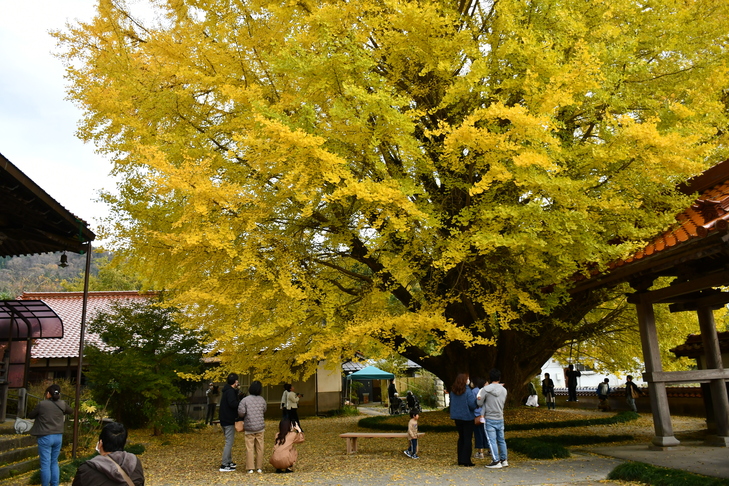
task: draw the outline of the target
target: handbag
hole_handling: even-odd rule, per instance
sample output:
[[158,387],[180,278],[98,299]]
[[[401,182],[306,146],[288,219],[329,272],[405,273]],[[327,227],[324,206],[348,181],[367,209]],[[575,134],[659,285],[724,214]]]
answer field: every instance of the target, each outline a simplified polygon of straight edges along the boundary
[[242,421],[237,421],[233,424],[235,425],[235,430],[238,432],[243,432],[244,430],[244,422]]
[[14,427],[16,433],[21,434],[27,434],[31,429],[35,421],[16,417]]

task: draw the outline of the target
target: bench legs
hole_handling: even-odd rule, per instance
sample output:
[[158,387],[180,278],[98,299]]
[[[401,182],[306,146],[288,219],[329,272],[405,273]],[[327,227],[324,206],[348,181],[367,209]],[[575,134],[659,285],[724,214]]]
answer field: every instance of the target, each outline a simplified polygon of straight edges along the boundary
[[346,437],[346,444],[347,454],[353,454],[357,453],[357,437]]

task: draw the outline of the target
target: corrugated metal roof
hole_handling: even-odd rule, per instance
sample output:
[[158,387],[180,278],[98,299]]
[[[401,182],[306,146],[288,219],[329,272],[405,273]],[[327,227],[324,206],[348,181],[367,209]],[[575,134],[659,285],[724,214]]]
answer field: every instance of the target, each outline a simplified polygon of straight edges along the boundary
[[63,324],[59,316],[44,302],[37,300],[6,300],[0,302],[0,338],[7,340],[12,339],[12,341],[25,340],[36,338],[55,338],[59,339],[63,337]]
[[[35,341],[31,351],[31,358],[69,358],[78,357],[83,296],[83,292],[25,292],[19,300],[41,300],[51,308],[62,319],[64,326],[64,335],[62,339],[39,339]],[[89,292],[87,307],[87,324],[99,311],[110,311],[112,303],[118,301],[145,301],[157,294],[151,293],[140,294],[136,291],[107,291],[105,292]],[[85,340],[87,344],[101,345],[102,343],[98,335],[86,331]]]

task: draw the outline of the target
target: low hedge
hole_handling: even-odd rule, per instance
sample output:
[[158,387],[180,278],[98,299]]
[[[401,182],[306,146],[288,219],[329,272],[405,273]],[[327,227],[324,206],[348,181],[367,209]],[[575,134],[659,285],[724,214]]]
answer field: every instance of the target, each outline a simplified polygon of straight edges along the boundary
[[[638,419],[640,415],[631,411],[624,411],[612,416],[592,419],[568,420],[553,422],[542,422],[522,424],[505,424],[505,431],[518,431],[573,427],[579,427],[597,425],[608,425],[627,422]],[[409,418],[405,416],[396,422],[392,420],[397,420],[390,416],[369,416],[359,420],[358,425],[363,428],[387,431],[401,431],[407,427],[407,421]],[[454,426],[450,424],[434,424],[420,423],[418,429],[422,432],[450,432],[454,430]]]
[[559,436],[551,435],[543,435],[538,437],[528,438],[510,438],[506,440],[509,449],[522,453],[532,459],[544,459],[565,458],[570,457],[570,453],[566,447],[571,446],[586,445],[613,442],[621,442],[634,439],[632,435],[612,435],[606,436],[584,435],[563,435]]
[[729,486],[729,479],[709,477],[691,473],[681,470],[663,468],[639,462],[628,462],[619,465],[609,473],[608,479],[645,483],[655,486]]
[[598,425],[609,425],[637,420],[641,416],[633,411],[622,411],[613,416],[591,419],[587,419],[567,420],[555,422],[542,422],[530,424],[505,424],[505,430],[510,431],[518,431],[557,428],[578,427]]

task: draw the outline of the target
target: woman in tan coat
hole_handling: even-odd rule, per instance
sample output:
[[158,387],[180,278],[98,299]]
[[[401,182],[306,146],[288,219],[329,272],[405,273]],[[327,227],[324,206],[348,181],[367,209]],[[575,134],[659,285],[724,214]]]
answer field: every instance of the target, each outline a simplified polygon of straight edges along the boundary
[[291,419],[285,418],[281,420],[274,444],[274,450],[269,462],[276,468],[276,473],[293,473],[292,468],[296,462],[298,455],[295,445],[304,441],[304,435],[297,423],[292,423]]

